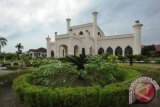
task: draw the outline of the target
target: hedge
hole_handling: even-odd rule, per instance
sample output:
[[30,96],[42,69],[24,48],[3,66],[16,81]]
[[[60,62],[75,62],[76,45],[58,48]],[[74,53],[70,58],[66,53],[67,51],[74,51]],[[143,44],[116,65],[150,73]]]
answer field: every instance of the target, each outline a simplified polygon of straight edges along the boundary
[[[35,86],[30,84],[32,80],[31,79],[31,75],[29,74],[23,75],[19,77],[14,81],[13,88],[21,100],[31,105],[31,107],[117,107],[121,106],[124,107],[128,107],[128,91],[129,85],[133,79],[134,79],[140,76],[141,74],[138,72],[134,70],[131,70],[129,71],[133,73],[128,73],[128,74],[125,81],[120,83],[113,83],[104,87],[97,86],[89,87],[73,87],[63,88],[65,87],[59,88],[51,88],[39,86]],[[132,78],[131,76],[132,74]]]
[[32,70],[32,68],[23,68],[22,70],[18,70],[10,72],[5,73],[1,73],[0,76],[0,86],[5,87],[11,87],[14,79],[23,74],[30,73]]

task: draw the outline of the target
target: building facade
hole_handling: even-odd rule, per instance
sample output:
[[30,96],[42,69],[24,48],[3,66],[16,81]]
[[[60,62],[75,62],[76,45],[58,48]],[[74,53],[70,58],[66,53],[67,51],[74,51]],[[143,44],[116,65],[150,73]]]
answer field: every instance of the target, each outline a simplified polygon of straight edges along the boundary
[[70,26],[71,19],[66,19],[67,25],[67,33],[58,35],[56,31],[55,34],[55,41],[53,42],[51,42],[51,38],[49,36],[46,38],[47,46],[47,57],[55,57],[57,58],[64,57],[68,55],[74,55],[78,56],[82,54],[89,55],[101,54],[107,52],[108,54],[117,55],[133,54],[141,54],[141,29],[143,25],[138,21],[137,20],[133,26],[133,33],[127,34],[116,35],[108,36],[109,35],[106,36],[99,26],[97,24],[97,18],[98,12],[94,12],[92,13],[93,19],[93,23],[89,23],[75,26]]
[[46,57],[47,51],[45,48],[41,47],[42,48],[34,49],[30,49],[28,52],[29,57],[32,58],[41,58]]

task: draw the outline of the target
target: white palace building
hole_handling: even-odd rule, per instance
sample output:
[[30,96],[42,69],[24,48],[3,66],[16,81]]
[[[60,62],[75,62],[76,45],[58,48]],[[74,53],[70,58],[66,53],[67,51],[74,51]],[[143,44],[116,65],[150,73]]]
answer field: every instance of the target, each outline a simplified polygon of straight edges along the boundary
[[127,34],[116,35],[110,36],[106,36],[99,26],[97,24],[97,18],[98,12],[94,12],[92,13],[93,19],[93,23],[89,23],[75,26],[70,26],[71,19],[66,19],[67,23],[67,33],[58,35],[56,31],[55,34],[55,41],[53,42],[51,42],[51,38],[49,36],[46,38],[47,44],[47,57],[54,57],[58,58],[67,56],[68,55],[74,55],[78,56],[82,54],[89,55],[101,54],[107,52],[108,54],[117,55],[133,54],[141,54],[141,29],[143,25],[138,21],[137,20],[133,26],[133,33]]

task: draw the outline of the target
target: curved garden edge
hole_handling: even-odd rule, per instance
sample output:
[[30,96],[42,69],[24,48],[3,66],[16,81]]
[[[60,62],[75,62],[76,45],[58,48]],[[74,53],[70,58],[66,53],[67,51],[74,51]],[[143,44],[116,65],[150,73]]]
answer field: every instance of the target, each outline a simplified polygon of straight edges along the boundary
[[30,74],[23,75],[19,77],[14,81],[13,88],[22,101],[29,103],[32,107],[58,107],[104,107],[107,105],[112,105],[112,107],[116,107],[120,105],[124,107],[128,106],[128,88],[132,80],[133,80],[141,75],[142,74],[134,70],[130,70],[130,71],[126,77],[124,82],[117,83],[113,83],[108,85],[104,87],[97,86],[87,87],[75,87],[63,88],[65,87],[59,88],[55,88],[55,89],[39,86],[35,86],[30,84],[31,78],[30,79]]

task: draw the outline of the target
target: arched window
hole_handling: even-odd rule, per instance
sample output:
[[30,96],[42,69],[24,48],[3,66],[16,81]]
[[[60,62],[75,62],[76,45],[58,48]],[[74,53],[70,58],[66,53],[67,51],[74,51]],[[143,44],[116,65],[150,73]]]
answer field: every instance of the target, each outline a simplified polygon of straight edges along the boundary
[[82,48],[82,55],[85,55],[85,48]]
[[101,47],[100,49],[99,47],[98,54],[101,55],[104,53],[104,49]]
[[128,45],[125,49],[125,56],[127,54],[131,54],[132,56],[133,52],[133,51],[131,47],[129,46]]
[[83,35],[83,32],[81,31],[80,30],[79,35]]
[[32,57],[32,53],[29,54],[30,58]]
[[92,55],[92,45],[89,49],[90,55]]
[[65,57],[65,50],[63,48],[63,57]]
[[54,57],[54,51],[52,49],[51,53],[51,57]]
[[122,48],[121,47],[117,47],[115,50],[115,55],[122,55]]
[[106,51],[108,53],[106,54],[113,55],[113,49],[110,47],[108,47]]
[[78,50],[78,46],[76,44],[74,47],[74,56],[78,56],[79,54]]

